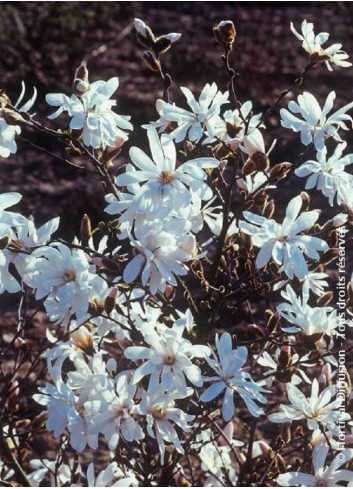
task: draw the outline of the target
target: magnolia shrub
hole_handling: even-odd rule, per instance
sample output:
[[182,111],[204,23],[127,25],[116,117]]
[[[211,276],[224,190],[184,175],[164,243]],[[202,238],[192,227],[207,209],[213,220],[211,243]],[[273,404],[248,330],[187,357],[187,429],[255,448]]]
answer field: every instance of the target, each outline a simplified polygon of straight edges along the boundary
[[[15,104],[1,91],[0,132],[0,155],[4,158],[16,153],[20,133],[39,134],[56,141],[58,158],[81,169],[90,165],[104,185],[106,205],[98,224],[85,215],[73,242],[62,240],[59,216],[37,227],[33,219],[14,211],[22,196],[13,191],[0,195],[0,294],[14,294],[18,302],[18,321],[12,335],[3,338],[1,365],[0,477],[3,484],[70,486],[329,486],[353,485],[350,413],[350,380],[341,355],[350,348],[345,326],[351,326],[352,288],[345,251],[353,222],[352,173],[353,155],[345,151],[351,130],[353,102],[341,107],[332,91],[322,108],[313,94],[305,91],[289,102],[307,74],[319,64],[351,68],[340,43],[323,48],[329,34],[314,34],[314,25],[304,20],[300,33],[290,25],[308,55],[308,64],[289,90],[285,90],[266,113],[254,113],[253,102],[238,100],[232,58],[237,33],[232,21],[222,21],[214,30],[229,78],[227,91],[210,81],[198,94],[183,86],[177,104],[171,97],[172,78],[161,63],[164,55],[181,36],[178,32],[157,37],[141,19],[135,19],[136,36],[145,49],[142,59],[163,81],[163,97],[156,100],[156,120],[145,123],[145,149],[128,145],[134,121],[115,112],[118,77],[91,83],[86,65],[77,68],[72,93],[47,93],[46,102],[57,110],[47,118],[57,120],[46,127],[33,112],[37,91],[25,102],[25,85]],[[275,144],[266,126],[270,115],[279,119],[285,138],[296,140],[297,154],[288,154],[288,161],[277,161],[270,155]],[[45,312],[48,332],[35,346],[27,333],[29,322]],[[54,447],[49,453],[39,450],[42,439]],[[328,220],[320,210],[333,208]],[[311,194],[296,189],[302,184]],[[64,159],[60,148],[69,150]],[[312,207],[311,195],[318,204]]]

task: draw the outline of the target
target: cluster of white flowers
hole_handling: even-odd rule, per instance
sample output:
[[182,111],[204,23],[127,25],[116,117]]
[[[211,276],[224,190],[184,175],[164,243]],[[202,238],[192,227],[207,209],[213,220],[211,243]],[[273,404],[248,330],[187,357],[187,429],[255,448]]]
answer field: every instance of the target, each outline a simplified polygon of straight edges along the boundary
[[124,131],[133,129],[132,125],[129,121],[130,117],[118,115],[111,109],[116,105],[116,101],[110,98],[117,89],[119,85],[119,79],[115,76],[106,82],[101,80],[91,83],[84,81],[79,82],[76,86],[77,92],[68,97],[67,95],[59,93],[47,94],[46,99],[47,103],[52,106],[59,107],[49,118],[54,119],[66,111],[71,118],[69,127],[73,130],[80,131],[84,144],[89,147],[96,149],[109,147],[112,148],[120,147],[124,141],[128,140],[128,134]]
[[[233,211],[222,196],[222,189],[238,188],[243,204],[252,203],[260,190],[276,189],[269,157],[276,140],[268,149],[263,133],[265,117],[253,113],[253,102],[247,101],[235,109],[229,109],[229,93],[220,91],[215,83],[204,85],[198,100],[187,87],[181,88],[189,109],[161,99],[157,100],[158,119],[143,127],[147,135],[150,156],[137,146],[129,149],[129,161],[110,182],[105,212],[115,218],[113,246],[105,233],[99,242],[93,235],[68,243],[55,236],[60,224],[57,217],[36,228],[33,220],[7,209],[18,204],[22,195],[12,192],[0,195],[0,294],[23,292],[26,288],[44,308],[51,324],[46,334],[50,347],[42,356],[46,360],[49,379],[32,398],[47,410],[46,428],[57,438],[62,437],[78,454],[106,445],[111,453],[111,463],[98,473],[93,463],[84,465],[63,464],[61,460],[32,460],[29,481],[36,487],[55,473],[55,483],[78,488],[78,479],[89,487],[136,486],[142,482],[135,459],[117,464],[116,452],[128,445],[143,451],[158,447],[161,466],[188,453],[198,458],[205,477],[204,486],[237,485],[239,475],[234,469],[234,462],[245,468],[244,457],[254,459],[273,448],[252,439],[250,451],[240,451],[245,442],[233,439],[234,420],[244,411],[253,417],[279,424],[298,422],[315,437],[323,435],[313,449],[314,475],[294,470],[275,475],[278,485],[326,485],[346,481],[353,485],[352,472],[344,469],[336,456],[328,467],[324,466],[329,450],[337,447],[341,423],[350,420],[350,414],[341,414],[342,399],[335,398],[332,369],[339,366],[331,352],[344,324],[338,311],[326,303],[319,305],[331,279],[319,261],[328,254],[336,227],[347,222],[353,203],[350,190],[353,178],[345,169],[353,163],[353,154],[342,155],[346,147],[339,131],[349,131],[351,102],[329,116],[336,94],[331,91],[322,110],[312,93],[305,92],[281,111],[281,126],[300,133],[302,144],[316,150],[316,160],[310,159],[295,167],[296,177],[308,177],[305,189],[319,189],[332,205],[344,206],[325,228],[319,225],[320,210],[309,210],[309,198],[304,192],[289,200],[282,223],[266,213],[267,194],[254,213],[250,204]],[[182,312],[174,308],[169,298],[188,273],[192,261],[203,266],[202,273],[211,269],[212,253],[203,261],[220,234],[232,250],[239,251],[239,261],[229,262],[220,254],[233,281],[233,269],[246,257],[250,266],[270,275],[272,264],[279,274],[270,290],[282,297],[272,308],[266,331],[260,341],[261,349],[252,348],[257,341],[240,341],[224,330],[213,335],[198,331],[201,314],[194,304]],[[118,78],[90,83],[87,76],[75,79],[73,95],[48,94],[45,101],[58,109],[48,118],[53,119],[67,111],[72,139],[89,149],[97,160],[107,151],[119,150],[133,128],[128,116],[117,115],[112,109],[117,103],[111,99],[119,84]],[[329,34],[314,35],[313,25],[304,21],[301,35],[291,26],[314,65],[321,61],[343,67],[351,66],[339,43],[322,49]],[[25,86],[12,114],[0,110],[0,156],[7,157],[17,149],[15,139],[21,128],[8,118],[31,109],[37,94],[21,106]],[[156,55],[158,43],[169,45],[181,37],[175,32],[157,39],[144,21],[134,19],[138,36]],[[276,382],[282,382],[287,400],[269,406],[267,397],[276,392]],[[207,282],[207,273],[202,278],[206,287],[222,296],[225,286]],[[229,184],[225,170],[227,157],[236,170]],[[0,476],[7,481],[13,473],[0,461]],[[320,364],[320,378],[310,382],[311,369]],[[330,158],[325,144],[329,138],[337,144]],[[132,257],[122,253],[125,239],[132,246]],[[212,308],[211,295],[196,304]],[[352,459],[352,450],[345,450],[345,462]],[[117,265],[114,273],[108,270],[107,262]],[[304,394],[312,382],[310,397]],[[175,465],[182,474],[185,467]]]

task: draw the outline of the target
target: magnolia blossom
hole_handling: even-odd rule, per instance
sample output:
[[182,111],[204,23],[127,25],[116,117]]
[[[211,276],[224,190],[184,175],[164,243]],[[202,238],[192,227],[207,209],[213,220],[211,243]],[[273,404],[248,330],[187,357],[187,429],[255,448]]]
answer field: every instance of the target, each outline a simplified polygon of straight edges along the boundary
[[[298,102],[290,101],[288,105],[288,109],[281,109],[281,125],[296,132],[300,132],[301,141],[306,147],[313,141],[316,149],[321,151],[324,147],[326,138],[331,137],[340,142],[342,141],[338,133],[338,129],[348,130],[349,128],[344,121],[350,121],[352,124],[352,117],[345,113],[353,107],[353,102],[346,105],[329,116],[328,115],[332,108],[337,94],[333,91],[328,95],[323,110],[314,96],[310,92],[305,92],[298,96]],[[299,116],[293,115],[298,113]]]
[[290,382],[294,385],[300,384],[303,380],[310,385],[311,382],[305,372],[301,367],[311,367],[315,365],[315,363],[309,363],[310,353],[301,357],[296,353],[290,356],[286,365],[281,364],[281,354],[291,347],[285,346],[280,349],[277,349],[273,358],[267,351],[263,352],[262,355],[256,358],[257,363],[262,366],[269,369],[265,374],[265,381],[263,382],[268,388],[272,385],[274,378],[282,382]]
[[336,397],[332,402],[331,399],[336,396],[336,387],[332,386],[326,387],[319,395],[319,384],[317,379],[313,379],[312,386],[311,395],[308,399],[297,387],[292,384],[287,384],[287,388],[288,398],[291,404],[287,405],[280,404],[278,413],[270,414],[268,417],[271,422],[278,423],[286,423],[301,420],[306,420],[308,428],[313,431],[323,427],[337,436],[340,434],[338,422],[349,420],[350,417],[348,413],[340,413],[339,409],[342,405],[342,399]]
[[171,138],[177,143],[183,141],[186,137],[191,141],[197,141],[202,137],[205,130],[209,133],[213,135],[213,124],[217,122],[215,116],[219,116],[221,105],[228,103],[228,90],[225,93],[219,92],[217,86],[214,82],[212,85],[206,84],[201,93],[198,102],[195,98],[191,91],[185,87],[181,87],[181,90],[185,96],[191,111],[186,110],[159,99],[156,104],[157,111],[161,117],[156,123],[151,123],[156,127],[166,128],[169,123],[174,122],[179,126],[167,135]]
[[[20,226],[24,225],[27,220],[20,215],[13,212],[7,211],[6,209],[15,205],[22,199],[22,195],[16,192],[9,192],[7,193],[0,194],[0,239],[11,239],[8,235],[11,231],[11,227]],[[7,262],[7,258],[4,250],[0,248],[0,267],[4,267]]]
[[85,92],[78,96],[74,94],[69,98],[67,95],[58,93],[48,94],[45,99],[49,105],[60,107],[48,118],[53,119],[59,116],[62,112],[67,111],[71,118],[70,125],[70,129],[82,131],[82,137],[85,145],[93,147],[94,149],[110,147],[116,147],[118,139],[118,145],[121,145],[120,139],[127,140],[128,134],[123,130],[132,130],[133,127],[129,121],[130,117],[119,115],[112,111],[112,107],[116,106],[116,101],[110,99],[119,86],[119,79],[115,77],[106,82],[101,80],[92,83]]
[[[51,486],[55,486],[57,482],[60,487],[68,484],[71,480],[73,475],[74,461],[70,459],[69,464],[59,463],[58,459],[54,460],[42,459],[34,459],[30,461],[30,467],[34,471],[28,474],[28,478],[33,487],[39,487],[45,477],[49,474],[50,482]],[[75,474],[82,474],[81,464],[75,467]]]
[[184,450],[180,441],[177,433],[171,421],[181,428],[184,432],[188,432],[192,429],[188,423],[192,422],[195,416],[187,414],[182,410],[175,407],[175,400],[182,397],[179,393],[171,392],[165,393],[163,389],[159,389],[156,391],[142,391],[142,395],[140,407],[141,414],[146,416],[147,426],[147,432],[152,438],[156,438],[158,444],[161,457],[161,464],[164,465],[165,453],[165,442],[172,444],[180,454],[184,454]]
[[186,376],[190,382],[198,387],[202,387],[203,381],[200,368],[193,364],[190,360],[194,357],[204,358],[209,351],[209,348],[201,345],[192,345],[192,343],[182,337],[183,328],[177,327],[171,328],[165,328],[160,335],[155,330],[145,335],[144,340],[151,347],[133,346],[126,348],[124,353],[127,358],[133,360],[139,360],[144,359],[148,360],[135,370],[133,377],[133,382],[137,384],[145,375],[151,375],[149,384],[149,388],[153,390],[158,389],[160,384],[166,391],[172,389],[184,395],[187,393]]
[[77,249],[70,250],[67,246],[60,243],[54,243],[49,246],[43,246],[32,252],[31,259],[25,271],[28,285],[35,289],[35,294],[37,299],[42,299],[47,296],[55,298],[58,305],[61,301],[64,309],[70,306],[72,314],[76,314],[78,318],[86,314],[88,307],[88,301],[90,286],[90,282],[95,275],[91,272],[92,268],[85,253],[81,250]]
[[131,243],[135,248],[137,252],[135,256],[126,267],[123,274],[123,278],[125,282],[130,283],[136,279],[140,272],[142,272],[141,279],[143,287],[149,282],[149,287],[152,294],[156,294],[158,290],[164,291],[167,283],[176,286],[177,282],[174,275],[185,275],[187,270],[184,264],[192,258],[195,247],[195,239],[193,235],[179,236],[166,231],[153,230],[149,230],[147,226],[141,226],[135,230],[137,239],[131,239]]
[[219,161],[214,158],[199,158],[188,161],[176,168],[177,155],[175,146],[172,140],[164,134],[160,140],[155,128],[149,128],[147,133],[153,160],[148,157],[143,151],[136,147],[131,148],[130,156],[138,171],[131,164],[126,168],[126,172],[117,178],[116,183],[121,186],[128,186],[135,183],[142,183],[142,187],[137,190],[133,203],[138,213],[152,213],[158,210],[164,202],[167,211],[189,205],[192,199],[192,192],[203,200],[209,200],[212,196],[212,191],[205,181],[206,175],[202,168],[214,168],[219,166]]
[[345,142],[337,145],[335,150],[331,157],[327,157],[327,151],[326,147],[317,152],[317,160],[308,160],[295,170],[295,174],[300,177],[309,177],[304,188],[309,189],[316,188],[322,192],[329,200],[332,207],[335,197],[339,205],[346,202],[353,186],[353,176],[345,171],[345,167],[353,163],[353,154],[349,154],[342,156],[343,152],[347,145]]
[[329,449],[325,442],[321,440],[315,446],[313,453],[313,461],[314,475],[301,472],[288,472],[284,474],[280,474],[277,478],[277,483],[281,486],[288,486],[292,487],[296,486],[305,487],[344,487],[339,483],[343,481],[350,483],[347,485],[352,487],[353,479],[353,472],[340,467],[353,459],[353,449],[346,449],[337,454],[329,466],[325,466],[325,462],[329,451]]
[[277,306],[277,310],[281,315],[284,318],[294,326],[281,328],[286,332],[291,333],[296,333],[301,332],[304,336],[317,342],[321,339],[321,336],[326,335],[331,337],[340,335],[338,328],[342,322],[336,309],[328,306],[320,307],[313,307],[308,304],[309,298],[309,283],[302,290],[302,296],[297,296],[291,286],[287,284],[286,291],[280,293],[288,302],[281,303]]
[[58,379],[55,385],[47,384],[46,387],[39,388],[40,394],[36,394],[32,397],[36,402],[47,407],[48,415],[46,426],[49,431],[53,431],[54,437],[59,437],[67,428],[70,433],[70,442],[72,447],[78,452],[82,452],[88,443],[91,448],[98,448],[98,437],[95,435],[89,435],[87,429],[87,421],[80,415],[81,407],[78,403],[78,398],[73,392],[62,380]]
[[229,421],[234,416],[234,394],[237,393],[241,396],[250,412],[253,416],[258,417],[262,415],[263,411],[254,401],[264,403],[267,401],[261,393],[267,391],[255,383],[250,375],[244,367],[248,353],[246,347],[242,347],[232,350],[232,340],[229,333],[223,333],[221,337],[216,334],[216,345],[218,356],[214,351],[211,355],[206,357],[207,362],[216,375],[209,377],[203,379],[212,383],[201,396],[201,401],[208,402],[216,398],[225,390],[225,393],[222,404],[222,414],[225,421]]
[[327,68],[332,71],[331,63],[343,67],[349,67],[353,64],[347,61],[349,55],[341,49],[343,44],[336,43],[326,48],[321,47],[329,39],[329,33],[321,32],[315,36],[314,31],[314,24],[309,22],[305,18],[301,25],[301,34],[295,29],[291,21],[290,27],[293,33],[302,43],[302,47],[309,55],[313,62],[325,61]]
[[214,142],[218,139],[228,144],[232,150],[237,150],[245,135],[246,126],[244,121],[246,121],[248,132],[251,132],[259,126],[262,114],[252,115],[253,106],[251,101],[247,101],[242,104],[240,109],[230,110],[225,111],[222,117],[216,116],[212,119],[212,123],[209,128],[208,137],[203,140],[203,144],[209,144]]
[[118,466],[116,462],[112,462],[104,469],[100,471],[96,478],[95,473],[94,463],[90,463],[87,469],[87,487],[128,487],[132,486],[136,487],[137,481],[135,477],[130,470],[126,473]]
[[[6,107],[0,111],[0,157],[6,158],[10,156],[10,154],[15,154],[17,150],[17,144],[15,140],[16,136],[21,133],[21,127],[14,122],[14,123],[9,124],[8,117],[15,116],[13,117],[18,117],[19,121],[21,119],[20,115],[16,116],[16,114],[6,114],[7,109]],[[35,87],[33,89],[33,94],[31,98],[26,102],[21,105],[23,98],[25,94],[25,85],[22,81],[22,89],[19,97],[13,106],[20,112],[28,112],[32,107],[35,102],[37,95],[37,91]]]
[[131,376],[129,372],[122,372],[116,377],[114,388],[106,391],[102,394],[102,399],[98,400],[88,401],[84,404],[86,409],[97,412],[92,417],[89,432],[93,434],[102,433],[107,441],[110,450],[115,450],[119,442],[120,434],[127,442],[137,441],[144,438],[144,433],[141,427],[134,418],[138,414],[138,410],[134,400],[136,392],[136,386],[132,384],[129,380]]
[[9,242],[8,248],[2,252],[6,259],[3,265],[0,264],[0,274],[1,278],[0,287],[0,294],[6,290],[12,293],[15,293],[21,290],[21,285],[9,269],[10,264],[14,265],[21,278],[26,282],[26,270],[27,266],[31,261],[31,251],[35,248],[46,244],[53,233],[57,230],[59,223],[59,218],[55,218],[49,221],[36,230],[33,220],[23,218],[19,225],[12,226],[12,228],[8,230],[7,235]]
[[308,267],[304,257],[305,255],[314,260],[319,260],[319,252],[328,249],[327,243],[321,239],[316,237],[303,235],[302,232],[311,228],[317,221],[320,213],[316,210],[305,212],[299,215],[303,202],[301,194],[291,200],[287,207],[286,216],[282,224],[278,224],[276,221],[248,212],[244,212],[244,216],[248,222],[240,221],[239,226],[242,232],[250,235],[252,240],[252,244],[260,248],[260,251],[256,259],[256,266],[260,268],[264,267],[272,257],[278,265],[283,265],[283,269],[289,278],[293,278],[294,275],[301,279],[305,278],[308,273]]

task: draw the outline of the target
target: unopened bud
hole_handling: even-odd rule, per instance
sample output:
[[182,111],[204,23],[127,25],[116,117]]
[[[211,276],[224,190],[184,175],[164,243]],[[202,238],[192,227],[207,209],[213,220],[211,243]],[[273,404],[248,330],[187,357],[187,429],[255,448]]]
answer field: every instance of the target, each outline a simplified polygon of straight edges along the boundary
[[81,238],[84,243],[88,242],[92,234],[91,223],[90,219],[87,214],[84,214],[81,221],[80,232]]
[[1,112],[1,115],[8,125],[14,125],[12,126],[21,125],[25,125],[26,123],[24,119],[20,114],[13,110],[4,108]]
[[289,171],[290,171],[292,164],[288,162],[282,162],[284,163],[279,163],[274,166],[271,170],[270,172],[270,176],[271,182],[276,183],[285,178]]
[[144,51],[142,57],[143,60],[148,67],[153,71],[159,72],[161,71],[161,67],[160,63],[155,56],[151,51]]
[[78,348],[83,351],[87,353],[92,353],[93,351],[93,340],[92,335],[91,335],[89,330],[84,326],[79,326],[81,327],[77,330],[71,333],[70,338],[73,344]]
[[252,159],[248,159],[250,160],[247,160],[243,167],[243,175],[246,176],[252,174],[256,169],[256,167],[254,162]]
[[118,289],[117,288],[113,288],[109,293],[109,294],[106,298],[104,304],[104,309],[109,317],[109,315],[110,315],[113,310],[115,306],[116,299],[118,291]]
[[89,75],[87,67],[85,62],[84,61],[77,69],[74,77],[73,90],[76,95],[81,95],[87,92],[90,88],[90,86],[88,78]]
[[152,31],[149,26],[144,23],[141,19],[135,18],[134,21],[134,26],[136,30],[137,38],[141,45],[148,48],[152,48],[155,42],[155,37]]
[[253,154],[251,158],[255,166],[255,167],[258,171],[262,171],[266,170],[269,166],[269,159],[267,155],[265,153],[261,152],[257,152]]
[[121,268],[120,263],[112,259],[108,258],[103,258],[102,261],[104,268],[105,268],[111,272],[115,273],[119,273],[121,272]]
[[222,45],[226,47],[226,49],[230,50],[234,42],[236,35],[236,30],[234,25],[231,20],[225,20],[220,22],[217,26],[213,28],[213,30],[216,40]]
[[1,238],[0,239],[0,250],[2,250],[6,248],[9,244],[10,242],[10,238],[6,235]]
[[164,292],[164,296],[167,301],[171,302],[175,296],[175,289],[173,286],[169,285],[167,285]]
[[291,357],[292,359],[291,353],[291,349],[290,345],[285,345],[280,348],[280,352],[278,360],[279,366],[282,368],[288,367],[291,363]]

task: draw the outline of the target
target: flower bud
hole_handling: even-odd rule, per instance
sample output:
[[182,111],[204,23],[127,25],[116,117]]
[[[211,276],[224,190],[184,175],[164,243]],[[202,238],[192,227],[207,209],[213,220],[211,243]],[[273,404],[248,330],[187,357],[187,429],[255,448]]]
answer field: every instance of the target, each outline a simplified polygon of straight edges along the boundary
[[109,317],[109,315],[110,315],[113,310],[115,306],[116,299],[118,291],[118,289],[114,287],[109,293],[109,294],[106,298],[104,304],[104,309]]
[[173,43],[179,40],[181,36],[181,33],[170,33],[165,36],[171,43]]
[[87,92],[90,88],[89,80],[88,79],[89,73],[85,62],[83,62],[77,69],[74,77],[73,90],[75,94],[79,96]]
[[156,58],[154,54],[150,51],[144,51],[142,57],[142,58],[145,63],[152,71],[159,72],[161,71],[161,67],[160,63]]
[[280,352],[278,360],[279,365],[281,368],[288,367],[291,363],[291,349],[290,345],[285,345],[280,348]]
[[4,108],[1,112],[1,115],[8,125],[16,126],[17,125],[25,125],[25,123],[26,123],[24,119],[20,114],[13,110]]
[[292,164],[288,162],[282,162],[284,163],[279,163],[274,166],[271,170],[270,172],[270,176],[271,182],[276,183],[285,178],[289,171],[290,171]]
[[256,167],[254,161],[251,159],[250,159],[246,161],[243,167],[243,175],[246,176],[252,174],[256,169]]
[[175,288],[172,286],[168,284],[165,289],[164,294],[163,294],[166,300],[170,302],[174,299],[175,295]]
[[0,89],[0,108],[3,108],[7,106],[10,101],[10,100],[6,94],[4,90]]
[[213,30],[216,40],[228,50],[232,49],[233,44],[236,36],[236,30],[234,25],[231,20],[223,20],[218,25],[213,28]]
[[0,250],[2,250],[6,248],[9,244],[10,242],[10,238],[6,235],[1,238],[0,239]]
[[84,214],[81,221],[80,232],[81,238],[84,243],[88,242],[92,234],[91,223],[90,219],[87,214]]
[[302,206],[302,212],[307,211],[310,209],[310,197],[308,193],[303,191],[300,195],[303,203]]
[[253,154],[251,158],[253,162],[255,167],[258,171],[262,171],[266,170],[269,166],[269,159],[267,155],[265,153],[261,152],[257,152]]
[[113,273],[119,273],[121,272],[121,268],[120,263],[112,259],[108,258],[103,258],[102,261],[103,266],[108,270]]
[[141,19],[135,18],[134,21],[134,26],[136,30],[137,38],[141,45],[142,45],[147,48],[152,48],[155,42],[155,37],[152,31],[149,26],[146,25]]

